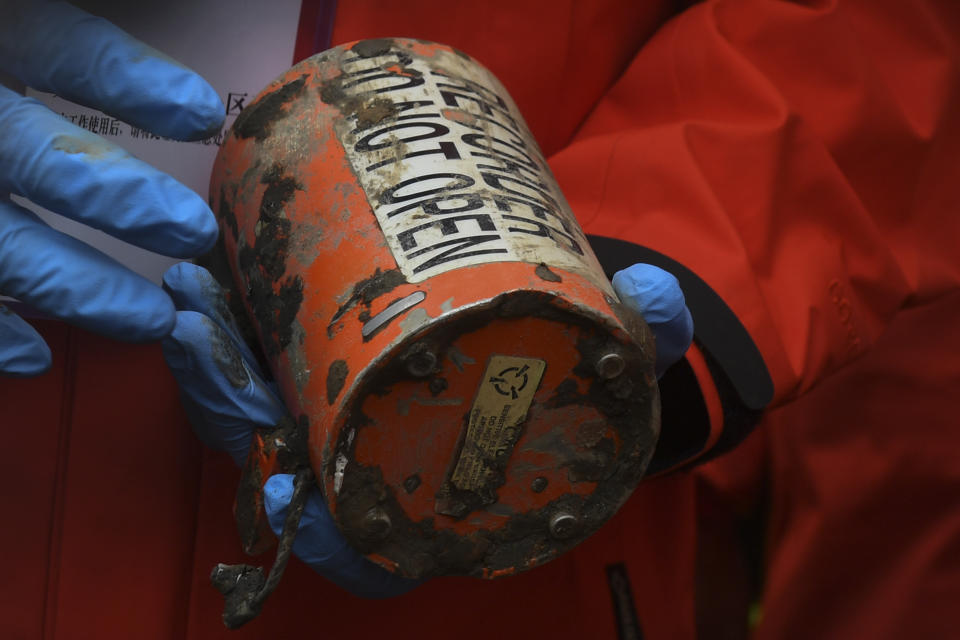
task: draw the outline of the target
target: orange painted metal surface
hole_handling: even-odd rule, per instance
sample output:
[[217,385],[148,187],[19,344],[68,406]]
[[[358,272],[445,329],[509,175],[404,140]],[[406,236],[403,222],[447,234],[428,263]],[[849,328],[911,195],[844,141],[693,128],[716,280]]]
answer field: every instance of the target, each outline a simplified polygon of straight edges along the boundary
[[[620,306],[513,103],[496,80],[470,57],[437,44],[402,40],[376,40],[342,46],[301,62],[273,82],[239,117],[218,156],[211,181],[211,198],[233,277],[294,422],[258,435],[237,501],[237,518],[248,550],[262,550],[265,538],[260,488],[270,474],[311,464],[331,511],[349,543],[386,568],[411,577],[457,574],[497,577],[541,564],[586,538],[617,510],[643,475],[660,429],[651,333],[641,319]],[[290,440],[307,442],[277,454]]]

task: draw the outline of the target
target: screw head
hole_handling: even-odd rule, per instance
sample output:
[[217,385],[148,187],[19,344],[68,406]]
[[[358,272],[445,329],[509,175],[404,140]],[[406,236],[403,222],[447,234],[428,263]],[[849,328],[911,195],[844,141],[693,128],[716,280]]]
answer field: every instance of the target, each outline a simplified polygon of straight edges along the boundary
[[417,349],[408,355],[405,360],[406,369],[409,374],[416,377],[426,377],[433,373],[437,364],[437,357],[433,352],[426,349]]
[[536,493],[540,493],[545,490],[548,484],[548,479],[543,476],[538,476],[532,481],[531,486],[531,490]]
[[386,538],[390,535],[392,528],[392,522],[388,514],[381,507],[373,507],[365,514],[363,522],[363,537],[370,540],[382,540]]
[[626,369],[626,363],[622,356],[616,353],[608,353],[599,358],[596,364],[596,369],[597,373],[601,378],[608,379],[613,379],[620,375]]
[[567,512],[558,512],[551,517],[549,524],[549,529],[552,536],[558,539],[565,539],[570,537],[576,532],[579,523],[577,517]]

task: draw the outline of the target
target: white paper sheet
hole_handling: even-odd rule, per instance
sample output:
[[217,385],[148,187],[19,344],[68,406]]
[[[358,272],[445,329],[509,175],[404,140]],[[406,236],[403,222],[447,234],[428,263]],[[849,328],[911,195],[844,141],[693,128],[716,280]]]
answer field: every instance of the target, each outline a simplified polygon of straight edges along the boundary
[[[74,3],[93,14],[102,16],[141,40],[176,59],[199,73],[217,90],[227,109],[225,132],[244,105],[250,102],[262,88],[291,65],[301,0],[242,1],[234,0],[154,0],[124,3],[100,0]],[[200,142],[181,142],[158,139],[132,126],[55,96],[27,89],[27,95],[35,97],[80,126],[95,131],[195,190],[206,200],[210,172],[218,147],[218,137]],[[154,282],[159,282],[163,271],[177,261],[133,246],[19,199],[20,203],[34,210],[51,226],[77,237],[103,251]]]

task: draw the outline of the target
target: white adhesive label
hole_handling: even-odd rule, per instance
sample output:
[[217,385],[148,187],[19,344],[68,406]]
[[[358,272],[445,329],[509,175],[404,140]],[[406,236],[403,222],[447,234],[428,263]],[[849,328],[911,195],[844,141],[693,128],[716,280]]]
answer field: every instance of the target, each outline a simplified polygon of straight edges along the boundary
[[336,80],[341,109],[351,115],[337,122],[338,135],[402,273],[409,282],[417,282],[454,269],[488,262],[517,261],[546,265],[582,275],[611,295],[610,285],[519,112],[495,77],[471,60],[440,49],[431,57],[421,57],[397,44],[373,58],[348,54],[341,64],[343,75]]

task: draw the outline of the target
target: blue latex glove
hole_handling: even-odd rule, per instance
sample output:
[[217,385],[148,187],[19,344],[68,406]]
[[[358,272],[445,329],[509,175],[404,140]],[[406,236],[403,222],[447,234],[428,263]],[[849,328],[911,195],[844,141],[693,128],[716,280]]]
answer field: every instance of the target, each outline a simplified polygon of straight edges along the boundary
[[656,355],[655,370],[658,378],[673,364],[681,359],[691,344],[694,332],[693,321],[677,279],[666,271],[648,264],[635,264],[614,274],[612,282],[614,288],[624,305],[642,314],[653,332],[656,343]]
[[[226,308],[223,292],[207,271],[190,263],[181,263],[168,270],[164,277],[164,286],[178,308],[175,329],[162,343],[164,356],[179,384],[185,409],[199,437],[209,447],[227,452],[239,466],[246,461],[254,429],[276,425],[288,413],[272,385],[265,382],[253,356],[239,335],[232,316]],[[372,563],[349,546],[335,525],[318,487],[314,487],[308,499],[293,548],[294,553],[318,573],[357,595],[375,598],[399,595],[418,585],[419,581],[401,578]],[[276,474],[267,481],[265,489],[265,506],[271,527],[280,536],[293,492],[293,476]]]
[[[14,297],[48,315],[120,340],[145,341],[160,339],[174,327],[175,307],[160,288],[81,242],[48,227],[31,212],[11,202],[8,194],[15,193],[51,210],[149,250],[176,257],[190,257],[209,250],[217,238],[216,220],[203,199],[186,187],[105,140],[62,119],[40,103],[0,86],[0,293]],[[186,140],[203,138],[221,126],[225,109],[213,89],[199,76],[102,20],[63,3],[0,0],[0,67],[38,90],[50,91],[161,135]],[[50,367],[50,352],[39,335],[19,317],[6,310],[0,311],[0,374],[37,375]]]
[[[220,287],[205,269],[184,262],[171,268],[164,276],[164,285],[179,310],[174,331],[162,342],[165,358],[180,386],[185,409],[201,440],[211,447],[229,453],[239,466],[246,460],[254,428],[276,425],[287,413],[273,386],[265,382],[251,353],[241,339]],[[307,503],[294,545],[294,552],[318,573],[356,594],[369,597],[386,597],[403,593],[419,583],[403,579],[378,567],[350,548],[336,527],[318,488],[314,488]],[[668,355],[658,354],[657,365],[664,368],[681,357],[692,339],[692,323],[676,279],[659,268],[636,264],[613,279],[618,293],[626,304],[647,314],[659,343]],[[265,485],[265,506],[272,530],[280,535],[293,492],[292,475],[274,475]]]

